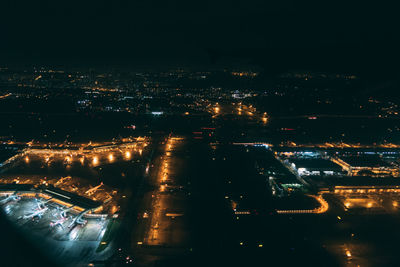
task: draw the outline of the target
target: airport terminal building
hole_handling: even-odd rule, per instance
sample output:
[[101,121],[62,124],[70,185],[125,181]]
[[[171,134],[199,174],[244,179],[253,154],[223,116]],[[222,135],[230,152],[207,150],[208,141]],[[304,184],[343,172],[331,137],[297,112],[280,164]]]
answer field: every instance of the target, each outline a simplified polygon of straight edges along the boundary
[[399,169],[396,167],[383,160],[379,157],[363,156],[348,156],[344,157],[339,157],[332,160],[339,165],[352,176],[392,176],[396,177],[399,176]]
[[299,176],[308,176],[312,175],[321,176],[330,176],[332,175],[341,176],[345,174],[341,166],[330,160],[326,159],[314,159],[308,158],[310,159],[290,159],[291,165],[297,172]]

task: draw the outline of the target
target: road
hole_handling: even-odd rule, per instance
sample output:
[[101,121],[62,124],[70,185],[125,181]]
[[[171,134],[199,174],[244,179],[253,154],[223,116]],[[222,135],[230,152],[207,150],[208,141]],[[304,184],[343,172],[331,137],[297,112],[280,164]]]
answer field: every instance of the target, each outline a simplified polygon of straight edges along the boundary
[[185,217],[186,201],[185,199],[186,195],[184,187],[180,183],[180,176],[182,176],[182,168],[179,167],[183,162],[179,154],[184,145],[184,140],[172,137],[165,140],[159,139],[156,145],[154,156],[151,162],[147,183],[151,185],[150,190],[144,193],[142,201],[139,205],[137,226],[132,234],[131,243],[131,248],[137,260],[136,263],[140,266],[147,266],[166,259],[182,254],[189,247],[187,221]]

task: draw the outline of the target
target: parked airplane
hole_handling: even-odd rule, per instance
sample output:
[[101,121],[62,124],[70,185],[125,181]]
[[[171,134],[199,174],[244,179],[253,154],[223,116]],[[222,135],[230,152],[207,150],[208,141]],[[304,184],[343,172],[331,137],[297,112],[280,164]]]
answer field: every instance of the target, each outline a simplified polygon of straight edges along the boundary
[[89,196],[93,194],[102,186],[103,186],[103,182],[100,183],[100,184],[95,187],[92,188],[86,191],[85,194],[87,194]]
[[33,212],[29,214],[22,216],[23,219],[29,219],[33,218],[31,219],[37,218],[35,217],[41,218],[43,215],[48,209],[48,207],[41,207],[38,203],[38,208]]
[[82,219],[83,215],[89,211],[87,210],[84,211],[80,213],[80,214],[76,216],[68,227],[68,228],[72,228],[76,226],[77,225],[85,225],[87,222],[87,220]]
[[58,186],[58,185],[63,183],[65,180],[70,179],[71,179],[71,176],[65,176],[67,177],[63,177],[58,180],[54,185],[54,186]]
[[18,201],[22,198],[18,195],[17,195],[16,191],[15,193],[10,195],[4,199],[0,201],[0,205],[6,204],[7,203],[11,201]]
[[65,217],[61,216],[61,218],[57,220],[53,220],[50,222],[50,226],[52,227],[61,226],[61,228],[64,228],[63,223],[68,220],[68,217]]

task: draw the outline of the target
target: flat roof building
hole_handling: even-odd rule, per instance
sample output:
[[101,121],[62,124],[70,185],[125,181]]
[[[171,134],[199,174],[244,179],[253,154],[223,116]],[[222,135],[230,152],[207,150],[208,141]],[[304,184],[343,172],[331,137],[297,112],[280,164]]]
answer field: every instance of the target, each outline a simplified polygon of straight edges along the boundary
[[297,170],[297,171],[300,176],[317,175],[343,175],[344,173],[342,167],[332,161],[327,159],[323,159],[319,158],[320,159],[291,159],[290,162],[293,168]]
[[383,160],[379,156],[371,155],[362,155],[360,156],[345,156],[333,159],[333,161],[341,166],[345,170],[349,173],[349,175],[355,176],[359,175],[360,176],[366,175],[373,176],[399,176],[399,170],[394,166]]

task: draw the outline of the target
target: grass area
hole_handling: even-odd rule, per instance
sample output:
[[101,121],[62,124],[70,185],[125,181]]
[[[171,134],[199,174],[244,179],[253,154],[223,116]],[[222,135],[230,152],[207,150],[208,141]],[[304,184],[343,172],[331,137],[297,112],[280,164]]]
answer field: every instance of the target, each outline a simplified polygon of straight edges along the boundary
[[120,225],[120,221],[117,219],[111,219],[107,226],[107,228],[99,245],[96,251],[96,252],[100,252],[104,250],[109,244],[112,240],[116,231],[119,227]]

